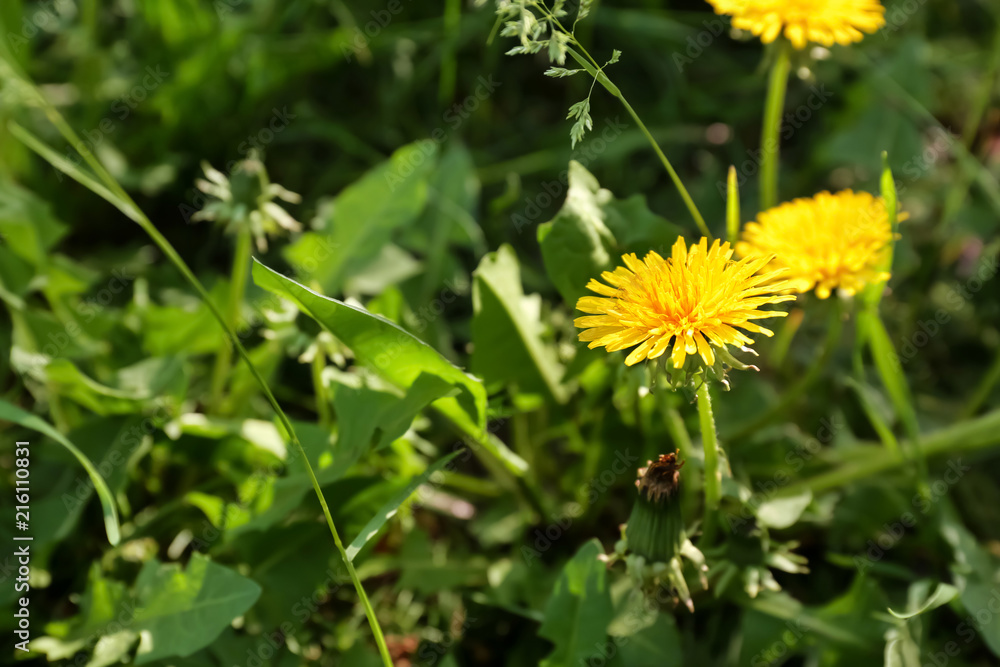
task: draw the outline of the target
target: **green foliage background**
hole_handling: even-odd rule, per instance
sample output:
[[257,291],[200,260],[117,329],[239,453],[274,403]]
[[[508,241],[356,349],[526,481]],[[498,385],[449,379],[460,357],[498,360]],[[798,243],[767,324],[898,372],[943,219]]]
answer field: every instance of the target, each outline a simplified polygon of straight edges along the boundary
[[[617,101],[598,87],[591,98],[592,131],[571,150],[567,109],[588,94],[589,78],[546,79],[546,57],[504,57],[513,41],[495,36],[493,7],[405,0],[129,0],[64,2],[4,0],[0,12],[6,49],[192,268],[222,309],[230,294],[234,240],[221,226],[191,219],[209,201],[194,185],[204,160],[226,174],[257,148],[272,181],[302,195],[302,204],[282,204],[306,229],[255,249],[252,279],[235,319],[241,339],[291,419],[399,665],[993,665],[1000,659],[1000,392],[1000,302],[996,288],[1000,32],[996,7],[987,0],[889,1],[888,28],[853,46],[794,60],[782,136],[781,199],[847,188],[879,192],[880,152],[887,151],[906,220],[881,313],[916,407],[920,436],[915,442],[869,359],[854,346],[855,316],[816,383],[784,405],[781,396],[818,361],[833,305],[806,294],[793,306],[803,319],[795,337],[758,342],[760,373],[733,372],[732,391],[715,395],[715,412],[731,475],[723,480],[723,508],[732,530],[709,552],[709,591],[689,572],[696,612],[643,601],[620,566],[607,570],[595,557],[612,550],[634,499],[634,470],[660,453],[686,449],[684,516],[693,530],[700,518],[701,455],[691,394],[649,392],[646,372],[576,343],[572,307],[588,278],[626,253],[668,248],[678,234],[698,238],[688,213],[645,139]],[[6,70],[0,88],[0,488],[0,544],[13,544],[15,440],[31,441],[32,654],[14,651],[14,547],[0,549],[1,650],[20,664],[258,666],[380,664],[363,609],[326,529],[305,468],[244,365],[235,364],[221,401],[212,398],[212,364],[227,342],[210,312],[140,227],[28,148],[10,127],[13,120],[77,166],[84,163]],[[576,34],[602,60],[624,52],[608,71],[677,167],[714,234],[724,235],[726,170],[737,167],[744,221],[757,212],[760,125],[769,53],[756,39],[736,39],[704,2],[598,2]],[[927,463],[929,497],[920,495],[916,467],[886,448],[895,441]],[[98,489],[69,448],[93,462]]]

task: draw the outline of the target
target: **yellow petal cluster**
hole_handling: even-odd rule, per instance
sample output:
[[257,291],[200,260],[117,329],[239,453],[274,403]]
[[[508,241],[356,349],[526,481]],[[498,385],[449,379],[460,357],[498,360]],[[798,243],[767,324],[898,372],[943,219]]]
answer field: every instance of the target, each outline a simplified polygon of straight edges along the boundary
[[707,366],[715,363],[715,348],[747,345],[753,342],[742,330],[771,336],[772,332],[756,324],[752,320],[787,315],[781,311],[761,310],[763,306],[793,299],[793,295],[782,295],[787,288],[774,271],[758,275],[759,270],[771,261],[771,257],[757,257],[734,261],[731,244],[716,241],[709,247],[705,237],[689,249],[683,238],[678,237],[667,260],[651,251],[640,261],[635,254],[623,255],[624,266],[602,274],[603,283],[592,279],[587,288],[600,295],[579,298],[576,308],[590,315],[577,318],[573,324],[583,329],[578,339],[589,342],[589,348],[604,347],[611,352],[636,346],[624,360],[627,365],[662,356],[673,341],[670,357],[675,368],[681,369],[688,355],[699,355]]
[[870,284],[887,280],[891,276],[880,269],[893,237],[885,202],[868,193],[846,190],[834,194],[822,192],[811,198],[800,198],[760,213],[756,221],[747,224],[736,247],[737,256],[748,258],[774,257],[769,268],[786,270],[782,277],[795,291],[805,292],[815,288],[818,297],[825,300],[835,288],[851,296]]
[[809,42],[831,47],[835,44],[846,45],[862,40],[865,33],[873,33],[884,25],[884,8],[878,0],[708,0],[718,14],[731,15],[733,27],[751,32],[765,43],[772,43],[781,33],[798,49],[804,49]]

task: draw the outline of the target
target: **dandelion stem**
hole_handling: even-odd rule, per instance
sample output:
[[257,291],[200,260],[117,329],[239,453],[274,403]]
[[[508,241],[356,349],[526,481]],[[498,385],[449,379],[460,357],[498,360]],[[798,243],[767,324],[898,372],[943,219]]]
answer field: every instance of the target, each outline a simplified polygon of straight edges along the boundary
[[[226,314],[228,326],[235,330],[239,324],[240,311],[244,298],[247,275],[249,274],[252,248],[252,235],[248,227],[242,227],[238,233],[234,256]],[[211,383],[210,404],[216,412],[220,409],[224,396],[224,392],[230,369],[233,349],[229,344],[220,347],[216,357]]]
[[618,98],[649,142],[669,175],[702,235],[706,237],[711,241],[714,237],[709,230],[705,221],[677,173],[655,139],[625,97],[619,90]]
[[703,548],[711,544],[715,532],[717,515],[721,497],[721,473],[719,467],[719,445],[712,407],[708,381],[702,377],[702,382],[697,391],[697,405],[704,452],[705,476],[704,492],[705,504],[703,523],[703,535],[699,546]]
[[761,173],[760,209],[765,210],[775,206],[778,200],[778,171],[780,147],[780,131],[790,65],[790,45],[783,40],[777,46],[777,55],[770,71],[762,130],[761,149],[762,154]]

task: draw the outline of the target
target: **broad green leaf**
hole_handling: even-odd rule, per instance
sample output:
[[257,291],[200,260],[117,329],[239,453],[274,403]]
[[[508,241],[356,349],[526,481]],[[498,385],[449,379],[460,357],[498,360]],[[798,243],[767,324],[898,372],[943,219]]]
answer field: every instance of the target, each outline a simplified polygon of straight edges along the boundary
[[419,375],[403,396],[370,388],[366,386],[349,386],[345,384],[336,384],[334,390],[334,404],[338,417],[337,456],[339,465],[350,466],[366,453],[374,437],[378,435],[376,447],[386,446],[404,434],[418,412],[434,401],[455,391],[451,385],[438,376],[424,373]]
[[539,635],[553,642],[556,648],[540,663],[543,667],[575,667],[601,654],[607,639],[607,627],[613,616],[613,610],[606,577],[607,565],[598,558],[604,551],[597,539],[587,542],[565,566],[545,609],[545,618],[539,630]]
[[615,199],[609,190],[601,188],[596,178],[579,163],[570,161],[568,173],[568,188],[565,202],[553,220],[538,226],[538,238],[546,271],[568,306],[575,305],[578,298],[587,294],[586,286],[590,279],[599,277],[602,271],[611,269],[620,262],[620,256],[626,252],[635,252],[641,255],[652,249],[670,246],[680,233],[680,229],[650,211],[643,195],[637,194],[623,200]]
[[47,625],[45,629],[47,636],[39,637],[32,642],[33,648],[45,654],[52,661],[70,658],[79,651],[84,649],[93,638],[102,634],[124,608],[128,597],[125,584],[121,582],[104,578],[99,564],[95,563],[90,566],[86,589],[80,598],[78,614],[69,621],[54,622]]
[[378,256],[383,246],[390,241],[395,230],[416,220],[426,203],[428,174],[436,159],[436,143],[428,140],[401,147],[385,162],[375,167],[339,194],[334,202],[321,210],[320,219],[327,229],[308,233],[286,251],[288,259],[327,290],[333,292],[340,291],[348,278],[357,273]]
[[[6,179],[0,182],[0,235],[4,240],[4,245],[12,254],[36,267],[45,265],[48,261],[50,251],[66,233],[66,227],[55,219],[48,204],[33,193]],[[0,274],[2,276],[5,267],[1,267]]]
[[320,295],[254,260],[252,273],[255,283],[262,288],[293,301],[301,310],[312,317],[350,348],[358,361],[392,383],[404,389],[409,388],[423,372],[434,375],[462,390],[461,398],[448,397],[439,399],[438,403],[458,403],[473,421],[481,427],[485,424],[486,394],[481,382],[450,363],[435,350],[386,318],[370,313],[362,308]]
[[[997,587],[1000,563],[989,551],[978,543],[975,538],[955,516],[951,510],[942,513],[940,533],[952,547],[954,554],[952,569],[956,586],[961,592],[960,598],[966,612],[977,619],[973,625],[993,654],[1000,658],[1000,613],[992,613],[998,596]],[[980,614],[984,610],[990,610],[990,615]]]
[[605,223],[605,213],[603,208],[612,198],[610,191],[601,189],[597,179],[576,160],[569,163],[567,196],[565,203],[552,221],[544,223],[538,227],[538,239],[547,273],[567,304],[574,305],[578,299],[586,293],[586,285],[590,279],[599,277],[601,272],[613,268],[616,240]]
[[106,531],[109,542],[113,545],[117,545],[121,534],[117,509],[113,496],[104,479],[93,464],[76,446],[49,424],[37,416],[24,411],[0,399],[0,420],[12,422],[50,437],[68,450],[83,466],[94,485],[101,503]]
[[653,624],[628,637],[628,640],[619,642],[619,652],[622,667],[681,667],[684,663],[683,659],[681,639],[672,616],[660,612]]
[[[890,608],[889,612],[897,618],[905,620],[920,615],[944,605],[950,602],[959,593],[958,589],[951,585],[939,582],[933,592],[922,602],[917,602],[911,606],[916,608],[903,614],[895,611]],[[926,590],[931,582],[925,580],[916,582],[911,587],[911,597],[915,592],[916,588],[926,594]]]
[[408,485],[381,508],[369,521],[346,549],[347,556],[352,562],[365,544],[377,534],[385,523],[397,513],[400,506],[404,504],[407,500],[419,486],[427,482],[429,478],[455,458],[460,452],[456,451],[440,459],[430,466],[421,474],[413,478]]
[[458,397],[449,396],[436,400],[432,405],[464,434],[475,440],[514,474],[522,475],[527,465],[485,429],[486,393],[481,382],[452,364],[431,347],[391,321],[368,311],[316,293],[254,260],[252,272],[258,286],[291,300],[349,347],[358,361],[400,388],[407,389],[423,374],[435,375],[461,391]]
[[514,383],[521,389],[531,392],[546,391],[559,402],[565,402],[568,394],[560,382],[565,371],[558,359],[554,348],[543,341],[539,298],[530,299],[524,295],[521,283],[519,266],[515,252],[509,245],[502,245],[499,250],[484,257],[474,274],[475,279],[473,290],[474,316],[472,325],[474,348],[471,367],[489,383],[496,382]]
[[233,620],[242,615],[255,603],[262,591],[256,583],[232,570],[213,562],[204,555],[195,553],[184,571],[177,563],[163,564],[156,560],[147,561],[140,573],[135,585],[136,610],[133,629],[142,634],[135,664],[144,664],[160,658],[175,656],[185,657],[209,645]]

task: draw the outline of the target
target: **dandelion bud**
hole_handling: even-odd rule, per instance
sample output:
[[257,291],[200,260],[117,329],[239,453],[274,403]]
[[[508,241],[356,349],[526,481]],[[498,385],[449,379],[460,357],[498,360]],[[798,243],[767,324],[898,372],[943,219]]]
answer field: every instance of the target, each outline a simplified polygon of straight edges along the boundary
[[680,553],[684,537],[679,494],[680,469],[684,463],[678,461],[676,453],[660,455],[657,461],[650,461],[646,467],[639,470],[639,478],[636,482],[638,495],[626,528],[626,538],[629,550],[642,557],[648,562],[668,562]]

